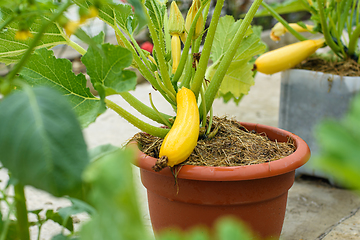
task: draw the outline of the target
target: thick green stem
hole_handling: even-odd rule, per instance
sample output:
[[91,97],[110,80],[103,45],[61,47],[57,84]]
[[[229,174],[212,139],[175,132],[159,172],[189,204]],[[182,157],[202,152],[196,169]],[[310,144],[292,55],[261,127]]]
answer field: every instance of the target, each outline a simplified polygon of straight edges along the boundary
[[128,92],[123,92],[119,94],[119,95],[135,109],[140,113],[145,116],[159,123],[165,124],[163,121],[163,119],[167,119],[172,118],[172,116],[162,113],[160,113],[161,117],[154,111],[155,110],[146,105]]
[[72,2],[68,0],[66,3],[61,6],[58,10],[49,20],[44,20],[47,22],[43,24],[42,24],[40,29],[31,42],[28,48],[20,60],[15,66],[12,70],[7,76],[7,78],[11,81],[12,81],[21,69],[31,55],[33,50],[41,39],[43,35],[47,28],[61,16],[66,9],[70,6]]
[[155,27],[152,21],[151,20],[149,15],[145,8],[143,4],[144,10],[146,14],[148,22],[148,28],[153,40],[154,47],[156,52],[157,58],[159,65],[159,67],[164,84],[169,91],[175,95],[176,95],[175,89],[174,88],[171,82],[166,62],[165,61],[163,45],[165,45],[161,42],[156,33]]
[[326,15],[325,17],[324,9],[323,0],[317,0],[319,11],[320,20],[323,34],[324,34],[325,39],[326,43],[335,53],[339,53],[340,49],[338,45],[334,42],[330,34],[329,30],[327,26]]
[[352,31],[349,42],[348,49],[348,55],[351,56],[354,54],[358,43],[358,39],[360,35],[360,25],[357,25],[355,29]]
[[263,1],[261,5],[270,12],[273,17],[278,21],[294,36],[300,41],[308,40],[306,38],[296,31],[291,27],[290,26],[285,19],[284,19],[274,10],[266,3],[264,2]]
[[87,51],[79,45],[73,41],[71,40],[67,37],[66,36],[67,45],[71,47],[83,56],[84,55],[85,55]]
[[208,30],[206,39],[204,44],[203,49],[197,69],[191,86],[191,90],[195,93],[196,98],[198,98],[199,92],[202,85],[204,76],[207,68],[210,56],[210,54],[216,30],[219,20],[221,12],[224,2],[224,0],[218,0],[215,7],[210,25]]
[[238,47],[243,39],[247,31],[256,12],[262,1],[263,0],[255,0],[252,4],[244,19],[241,24],[240,28],[237,31],[233,39],[230,44],[229,49],[225,54],[216,71],[213,78],[210,83],[206,91],[205,96],[207,112],[209,111],[217,94],[218,90],[227,71],[233,59],[233,58],[237,51]]
[[170,129],[161,128],[153,126],[139,119],[128,112],[110,100],[106,99],[105,98],[105,102],[107,106],[113,110],[130,123],[141,130],[151,135],[163,138],[165,137],[169,130]]
[[30,240],[29,229],[28,215],[24,190],[24,186],[19,183],[14,186],[15,195],[15,199],[16,203],[15,202],[17,222],[20,240]]
[[120,30],[119,28],[113,25],[110,24],[108,25],[112,26],[116,33],[127,49],[131,50],[132,51],[134,60],[138,66],[138,69],[144,78],[148,81],[149,81],[152,86],[162,94],[167,101],[171,104],[173,104],[172,100],[167,96],[166,92],[162,90],[162,89],[157,82],[155,78],[137,54],[131,43],[130,43]]
[[133,44],[138,52],[140,56],[143,60],[143,61],[148,69],[151,69],[150,66],[149,62],[148,62],[146,57],[143,51],[140,47],[137,42],[134,38],[133,35],[129,34],[129,36]]
[[181,76],[183,72],[183,70],[187,61],[192,40],[193,35],[195,31],[196,25],[197,22],[202,13],[203,10],[205,6],[203,5],[202,5],[196,14],[193,20],[193,22],[189,30],[189,31],[182,53],[178,67],[175,73],[173,78],[173,82],[177,83]]
[[166,119],[158,110],[154,104],[152,100],[151,93],[149,93],[149,99],[152,107],[155,112],[162,121],[162,123],[166,125],[167,127],[171,128],[171,125],[168,119],[170,118],[168,118]]

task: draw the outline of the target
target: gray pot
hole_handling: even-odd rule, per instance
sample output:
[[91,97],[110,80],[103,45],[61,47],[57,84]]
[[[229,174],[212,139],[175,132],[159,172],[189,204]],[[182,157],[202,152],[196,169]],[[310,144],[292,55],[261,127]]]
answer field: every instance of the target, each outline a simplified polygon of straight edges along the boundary
[[[299,136],[306,141],[309,146],[313,156],[317,155],[319,151],[314,134],[314,127],[322,120],[328,118],[340,119],[348,110],[349,104],[354,96],[360,89],[360,77],[342,77],[337,75],[327,74],[306,70],[292,69],[281,73],[281,80],[280,108],[279,113],[279,128],[287,130]],[[314,167],[311,160],[306,164],[297,170],[297,174],[304,174],[319,177],[327,178],[331,183],[335,184],[332,178]]]

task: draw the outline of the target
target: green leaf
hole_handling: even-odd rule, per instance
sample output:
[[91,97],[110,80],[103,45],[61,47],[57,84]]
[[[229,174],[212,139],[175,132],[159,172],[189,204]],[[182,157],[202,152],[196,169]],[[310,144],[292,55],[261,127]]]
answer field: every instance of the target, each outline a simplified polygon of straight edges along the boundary
[[[24,41],[15,39],[15,34],[18,30],[19,25],[17,22],[13,22],[3,30],[0,33],[0,62],[7,64],[15,63],[19,61],[23,54],[28,48],[32,40],[31,38]],[[41,40],[36,47],[36,49],[41,48],[51,48],[58,45],[62,44],[66,44],[67,42],[61,29],[53,22],[44,34]],[[34,35],[36,35],[40,28],[45,18],[39,15],[35,17],[34,23],[30,27],[30,32]],[[0,8],[0,25],[9,17],[12,15],[12,11],[6,8]]]
[[217,239],[222,240],[241,240],[256,239],[250,232],[242,223],[235,219],[230,217],[226,218],[223,218],[218,221],[216,225],[217,237]]
[[118,150],[119,148],[114,146],[110,144],[106,144],[108,145],[102,145],[89,150],[90,163],[97,160],[108,154]]
[[87,149],[80,126],[68,102],[56,91],[47,87],[37,87],[31,88],[25,85],[23,90],[16,91],[5,98],[0,103],[0,162],[11,172],[11,176],[19,180],[20,184],[34,186],[34,187],[48,192],[58,197],[66,195],[73,196],[78,196],[82,183],[81,175],[83,170],[88,165],[88,158]]
[[[134,5],[135,11],[135,15],[130,5],[121,3],[117,4],[114,3],[104,2],[99,6],[99,18],[111,26],[119,25],[122,30],[132,33],[138,25],[138,29],[141,29],[146,23],[146,19],[145,15],[143,11],[139,0],[133,0],[128,3],[135,2],[136,8]],[[82,8],[88,8],[92,5],[91,1],[77,0],[73,0],[77,5]],[[127,28],[131,25],[131,29]]]
[[83,177],[85,181],[92,186],[89,196],[90,203],[96,208],[97,212],[92,218],[93,219],[82,227],[81,232],[81,239],[92,240],[104,239],[109,240],[129,239],[127,240],[149,239],[144,228],[137,203],[133,181],[132,169],[130,163],[134,158],[134,153],[120,149],[110,153],[91,163],[84,173]]
[[55,212],[54,210],[50,209],[48,209],[45,214],[46,218],[46,220],[51,220],[57,223],[61,226],[63,226],[67,229],[72,232],[74,230],[73,221],[71,217],[64,218],[58,213],[60,212]]
[[[260,41],[260,37],[249,29],[239,47],[232,61],[221,85],[219,91],[220,96],[223,96],[231,94],[235,100],[240,99],[243,94],[247,94],[254,82],[253,73],[253,64],[249,63],[253,56],[261,53],[265,50],[266,46]],[[211,58],[214,62],[207,70],[206,75],[206,79],[211,80],[224,54],[241,23],[240,20],[235,22],[232,16],[225,16],[220,19],[218,28],[215,34],[214,41],[212,49]]]
[[324,121],[316,128],[316,135],[320,148],[320,154],[313,159],[314,166],[334,176],[337,181],[345,186],[348,186],[360,190],[360,163],[359,159],[360,151],[360,131],[359,127],[360,123],[360,94],[353,101],[352,106],[349,112],[341,121],[329,120]]
[[86,212],[87,213],[90,215],[94,215],[96,211],[93,207],[88,204],[87,203],[75,198],[67,198],[71,201],[72,205],[68,207],[60,208],[58,211],[59,215],[63,218],[61,219],[67,219],[71,217],[73,215]]
[[[282,14],[292,13],[302,11],[308,11],[308,9],[301,1],[297,0],[288,0],[281,3],[278,2],[270,3],[269,4],[277,13]],[[261,10],[260,10],[256,13],[255,17],[270,16],[271,16],[270,12],[269,12],[265,9]]]
[[91,78],[91,82],[95,85],[99,83],[105,87],[106,95],[110,95],[130,90],[134,90],[137,82],[136,80],[137,78],[135,73],[129,70],[124,70],[124,68],[129,67],[132,62],[132,53],[127,49],[117,45],[112,45],[107,43],[102,45],[102,51],[105,55],[103,57],[100,52],[90,46],[87,52],[81,59],[87,68],[87,72]]
[[21,71],[20,74],[30,85],[37,85],[48,86],[58,90],[60,92],[68,99],[76,113],[83,128],[87,127],[91,123],[95,120],[97,116],[105,110],[102,105],[99,99],[94,97],[86,86],[87,81],[84,75],[82,74],[75,75],[72,71],[72,65],[70,61],[66,59],[59,59],[55,58],[52,51],[43,48],[36,51],[35,52]]
[[158,31],[162,31],[162,30],[164,26],[164,20],[166,8],[166,2],[161,1],[157,0],[146,0],[145,3],[145,5],[148,10],[151,21],[154,23],[155,27]]

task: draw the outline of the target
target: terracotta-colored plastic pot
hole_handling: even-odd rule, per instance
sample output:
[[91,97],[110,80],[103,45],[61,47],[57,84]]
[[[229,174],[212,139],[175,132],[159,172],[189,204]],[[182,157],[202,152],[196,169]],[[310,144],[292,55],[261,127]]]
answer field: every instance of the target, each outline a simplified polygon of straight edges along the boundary
[[297,136],[289,132],[273,127],[258,124],[240,123],[248,129],[265,133],[270,139],[282,142],[292,138],[297,148],[295,152],[289,156],[282,159],[267,163],[247,166],[227,167],[208,167],[187,165],[182,167],[177,177],[178,186],[175,185],[175,181],[170,169],[166,168],[159,172],[154,172],[151,168],[157,160],[140,152],[137,164],[140,168],[142,183],[147,189],[149,209],[152,226],[155,232],[170,228],[188,229],[198,225],[207,226],[211,228],[218,218],[230,215],[242,221],[261,237],[269,237],[278,238],[281,232],[285,215],[288,191],[294,182],[295,170],[304,164],[310,158],[310,151],[306,143]]

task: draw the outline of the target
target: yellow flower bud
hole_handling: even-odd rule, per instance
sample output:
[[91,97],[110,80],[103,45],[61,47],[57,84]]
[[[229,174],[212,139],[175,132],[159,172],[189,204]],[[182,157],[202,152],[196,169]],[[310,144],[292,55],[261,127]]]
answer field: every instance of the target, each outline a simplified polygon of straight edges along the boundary
[[81,24],[79,21],[71,21],[71,20],[67,22],[64,27],[66,33],[69,37],[78,29]]
[[178,34],[176,35],[181,35],[184,31],[185,29],[184,20],[182,15],[175,1],[172,1],[170,9],[169,20],[169,32],[171,35]]
[[[270,34],[270,38],[274,41],[279,41],[281,36],[282,36],[288,31],[279,21],[272,29]],[[299,25],[295,23],[291,23],[289,24],[295,31],[299,32],[303,32],[310,31],[315,27],[311,25],[306,25],[306,28],[304,28]]]
[[[185,23],[185,28],[188,33],[190,29],[196,15],[201,6],[201,4],[200,0],[193,0],[192,4],[187,14],[186,20]],[[202,14],[201,14],[196,24],[195,32],[193,36],[193,39],[197,39],[199,37],[203,30],[204,20]]]
[[32,38],[33,36],[33,34],[28,30],[20,30],[16,32],[15,35],[15,39],[18,40],[27,40],[28,38]]

